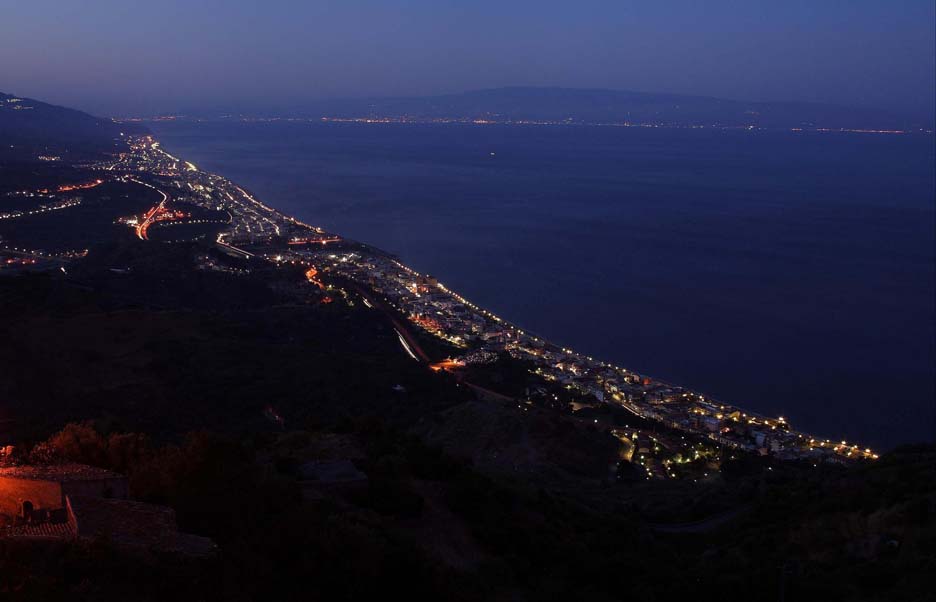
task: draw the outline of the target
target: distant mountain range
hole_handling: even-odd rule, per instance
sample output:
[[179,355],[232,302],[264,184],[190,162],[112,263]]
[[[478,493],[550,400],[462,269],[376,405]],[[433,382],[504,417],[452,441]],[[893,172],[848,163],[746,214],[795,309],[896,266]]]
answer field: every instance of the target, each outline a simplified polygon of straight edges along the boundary
[[22,146],[38,150],[73,151],[91,151],[112,147],[122,132],[127,133],[140,131],[142,127],[132,124],[120,124],[109,119],[99,118],[77,110],[49,104],[37,100],[0,93],[0,143],[6,147]]
[[296,116],[344,119],[407,119],[427,121],[442,120],[512,122],[562,122],[592,124],[644,124],[648,125],[788,128],[915,129],[933,124],[880,110],[800,102],[747,102],[708,97],[597,89],[510,87],[436,96],[354,99],[317,102],[292,112]]
[[[933,129],[933,122],[879,110],[812,103],[786,102],[746,102],[708,97],[593,89],[510,87],[436,96],[372,98],[316,101],[298,108],[265,114],[276,117],[323,118],[357,120],[372,119],[395,121],[449,121],[515,123],[531,122],[546,123],[657,125],[683,127],[738,127],[826,129],[902,130]],[[101,118],[76,110],[0,93],[0,144],[45,148],[90,150],[111,147],[121,133],[138,133],[146,130],[140,125]]]

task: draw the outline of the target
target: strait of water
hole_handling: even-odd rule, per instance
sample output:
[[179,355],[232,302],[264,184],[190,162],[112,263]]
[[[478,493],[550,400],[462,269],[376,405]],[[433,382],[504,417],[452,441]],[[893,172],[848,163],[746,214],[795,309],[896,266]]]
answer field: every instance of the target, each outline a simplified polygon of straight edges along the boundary
[[934,438],[934,196],[936,189],[936,155],[933,136],[801,133],[587,127],[270,123],[151,123],[151,127],[169,151],[247,187],[267,203],[308,222],[395,253],[415,269],[436,275],[451,288],[511,321],[557,343],[759,412],[787,416],[795,426],[820,435],[884,447]]

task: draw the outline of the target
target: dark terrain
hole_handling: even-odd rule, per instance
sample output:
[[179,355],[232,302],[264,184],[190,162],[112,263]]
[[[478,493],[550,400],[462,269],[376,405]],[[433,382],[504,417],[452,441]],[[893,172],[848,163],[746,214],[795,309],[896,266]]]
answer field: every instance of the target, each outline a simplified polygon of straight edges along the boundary
[[[78,461],[128,474],[132,498],[171,505],[183,530],[213,538],[221,550],[217,557],[196,562],[168,556],[120,555],[105,538],[92,543],[0,540],[0,591],[5,598],[26,600],[231,599],[663,600],[694,599],[926,600],[936,565],[936,450],[930,446],[900,447],[873,463],[812,466],[739,455],[706,480],[645,481],[605,424],[631,420],[600,409],[572,412],[568,406],[524,405],[478,398],[450,374],[432,372],[402,353],[390,321],[357,305],[324,301],[324,293],[304,280],[302,271],[253,265],[249,276],[199,270],[193,258],[218,253],[207,241],[168,244],[141,241],[113,219],[147,207],[154,200],[107,183],[88,194],[91,211],[0,232],[18,242],[55,241],[79,231],[90,252],[65,266],[0,272],[0,440],[22,462]],[[96,174],[78,165],[51,167],[26,151],[2,161],[0,188],[17,191],[24,183],[86,181]],[[302,464],[317,460],[350,460],[367,476],[362,488],[311,490],[300,482]],[[504,359],[473,380],[512,393],[529,385],[523,368]],[[93,155],[103,139],[96,135],[80,152]]]
[[[936,453],[927,447],[897,449],[872,465],[851,467],[783,465],[746,457],[723,465],[721,476],[703,483],[637,481],[624,462],[615,476],[603,469],[614,457],[613,439],[573,418],[545,410],[526,412],[498,402],[476,400],[447,377],[428,372],[400,352],[391,329],[363,312],[335,306],[282,306],[261,282],[227,282],[176,269],[152,286],[153,304],[129,291],[147,292],[147,267],[128,279],[29,275],[0,279],[2,351],[5,440],[26,452],[68,422],[77,422],[49,441],[55,456],[129,473],[134,498],[172,505],[184,529],[214,538],[222,556],[197,567],[172,559],[125,559],[108,552],[106,542],[96,546],[1,543],[5,560],[1,586],[24,597],[164,598],[273,599],[311,597],[356,599],[395,592],[416,598],[483,599],[725,599],[725,591],[757,591],[774,600],[782,587],[790,595],[840,600],[916,600],[930,587],[924,578],[934,566]],[[294,468],[309,459],[351,458],[369,478],[364,491],[303,498]],[[679,526],[726,513],[732,518],[709,527]],[[509,466],[491,460],[497,454],[511,455]],[[160,263],[181,257],[159,250]],[[269,418],[268,407],[283,419],[282,425]],[[532,449],[514,453],[522,439]],[[198,303],[183,301],[197,289]]]

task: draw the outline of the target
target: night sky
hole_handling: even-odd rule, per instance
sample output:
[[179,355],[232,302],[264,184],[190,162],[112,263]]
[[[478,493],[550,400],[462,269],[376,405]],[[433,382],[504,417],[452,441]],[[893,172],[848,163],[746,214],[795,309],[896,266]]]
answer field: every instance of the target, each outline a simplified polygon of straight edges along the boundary
[[306,1],[294,0],[165,0],[146,2],[119,0],[31,0],[27,2],[4,2],[0,18],[0,90],[111,115],[222,109],[243,111],[296,107],[309,100],[342,97],[439,94],[480,88],[519,85],[611,88],[706,95],[748,100],[799,100],[870,106],[931,116],[936,95],[936,3],[932,0],[739,0],[735,1],[519,0]]

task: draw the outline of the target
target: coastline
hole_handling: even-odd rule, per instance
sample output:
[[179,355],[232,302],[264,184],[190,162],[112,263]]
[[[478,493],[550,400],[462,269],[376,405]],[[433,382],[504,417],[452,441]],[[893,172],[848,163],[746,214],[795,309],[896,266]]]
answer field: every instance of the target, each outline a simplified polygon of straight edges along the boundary
[[[321,250],[297,249],[308,245],[326,247],[322,239],[333,235],[266,205],[244,188],[219,175],[201,171],[192,163],[183,161],[162,150],[155,139],[149,138],[136,146],[145,161],[155,161],[146,154],[156,154],[155,165],[166,161],[154,172],[176,176],[202,178],[220,188],[227,188],[243,197],[237,202],[229,191],[225,192],[242,219],[265,222],[273,226],[273,231],[265,232],[261,229],[259,238],[238,234],[237,229],[219,234],[217,241],[241,252],[279,262],[299,262],[352,279],[362,279],[365,284],[374,286],[374,273],[384,276],[389,262],[404,278],[386,277],[377,288],[402,315],[410,317],[411,325],[460,344],[483,340],[482,353],[488,346],[509,353],[514,357],[537,363],[536,373],[546,380],[564,383],[567,388],[601,403],[614,403],[638,417],[714,442],[722,446],[792,459],[814,457],[850,459],[856,457],[875,459],[878,454],[854,444],[838,443],[792,430],[784,417],[776,418],[744,410],[675,385],[648,377],[553,344],[474,304],[430,277],[417,272],[375,247],[343,240],[356,246],[355,250],[330,262]],[[456,303],[482,321],[460,331],[450,323],[440,329],[438,324],[427,330],[414,304],[426,303],[418,299],[434,296],[442,298],[442,305]],[[258,242],[268,246],[273,236],[282,236],[284,228],[295,227],[319,239],[290,240],[285,250],[259,252]],[[733,437],[735,425],[744,425],[746,433],[756,432],[752,442]],[[487,345],[494,339],[497,345]]]

